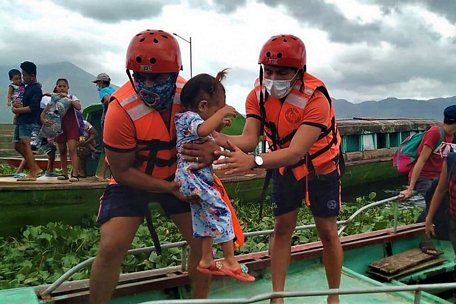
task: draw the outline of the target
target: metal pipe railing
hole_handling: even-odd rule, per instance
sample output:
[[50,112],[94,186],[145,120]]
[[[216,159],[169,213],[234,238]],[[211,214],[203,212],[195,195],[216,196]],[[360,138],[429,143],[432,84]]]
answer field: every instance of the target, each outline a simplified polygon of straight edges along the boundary
[[[92,257],[73,267],[66,272],[53,283],[46,288],[40,295],[49,295],[74,274],[83,269],[91,265],[96,257]],[[366,210],[376,206],[397,200],[400,196],[396,196],[371,203],[359,209],[346,220],[342,221],[337,221],[337,225],[343,225],[338,232],[339,237],[351,222],[353,222],[354,218]],[[186,241],[182,241],[178,242],[170,243],[162,245],[162,249],[166,249],[180,247],[182,252],[181,253],[182,260],[181,269],[185,272],[187,268],[186,261],[186,249],[188,245]],[[250,232],[244,233],[245,237],[262,236],[267,235],[271,236],[275,230],[272,229],[259,231]],[[128,250],[126,254],[134,254],[149,253],[155,251],[154,245],[149,247]],[[298,231],[317,227],[315,223],[296,227],[294,231]],[[394,208],[395,218],[393,230],[395,234],[397,230],[397,218],[398,208]]]
[[289,291],[265,293],[248,298],[200,299],[190,299],[186,300],[182,299],[174,300],[167,299],[167,300],[150,301],[139,303],[142,304],[205,304],[215,304],[238,303],[253,303],[270,299],[279,298],[304,297],[318,296],[337,295],[371,294],[380,293],[403,292],[414,292],[414,303],[419,304],[422,296],[422,291],[427,291],[447,289],[452,289],[456,288],[456,283],[437,283],[433,284],[422,284],[414,285],[392,286],[367,287],[359,288],[335,289],[330,289],[307,291]]
[[[83,269],[91,265],[95,259],[95,257],[92,257],[76,265],[70,269],[61,276],[52,284],[47,287],[41,294],[42,296],[49,295],[74,274]],[[150,247],[140,248],[128,250],[126,253],[136,255],[134,254],[149,253],[155,251],[155,247],[154,246]],[[160,247],[163,249],[167,249],[172,248],[181,247],[185,248],[187,245],[187,241],[182,241],[166,244],[164,244]],[[185,260],[182,265],[187,265]],[[183,269],[185,267],[187,266],[182,266]],[[186,254],[182,256],[186,257]]]

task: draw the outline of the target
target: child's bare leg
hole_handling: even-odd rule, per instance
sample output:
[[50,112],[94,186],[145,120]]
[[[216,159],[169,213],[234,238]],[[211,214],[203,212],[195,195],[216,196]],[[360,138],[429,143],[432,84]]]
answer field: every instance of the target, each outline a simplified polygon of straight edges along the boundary
[[237,269],[241,266],[240,265],[235,258],[234,253],[234,244],[232,240],[220,244],[222,245],[221,246],[223,251],[224,259],[224,265],[228,268],[233,270]]
[[203,268],[207,268],[213,265],[214,262],[213,257],[213,252],[212,247],[213,241],[211,237],[203,237],[202,240],[202,255],[201,259],[199,263],[199,266]]
[[16,173],[22,173],[26,165],[26,160],[24,159],[22,159],[20,164],[16,171]]

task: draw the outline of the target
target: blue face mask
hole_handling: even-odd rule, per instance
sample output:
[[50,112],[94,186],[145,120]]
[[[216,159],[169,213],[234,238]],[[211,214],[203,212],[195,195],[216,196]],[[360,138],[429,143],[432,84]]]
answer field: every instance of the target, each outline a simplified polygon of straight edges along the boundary
[[169,110],[171,108],[175,94],[177,74],[169,74],[167,77],[156,82],[155,82],[150,86],[146,86],[144,82],[139,75],[134,75],[134,81],[137,92],[139,96],[146,105],[155,109],[155,110],[160,112]]

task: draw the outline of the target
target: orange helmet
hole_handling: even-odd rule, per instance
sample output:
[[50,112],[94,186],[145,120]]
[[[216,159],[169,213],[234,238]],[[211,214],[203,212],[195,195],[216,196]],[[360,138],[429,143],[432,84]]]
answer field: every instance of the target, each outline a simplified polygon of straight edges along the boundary
[[298,69],[304,69],[306,62],[306,50],[303,41],[294,35],[283,34],[272,36],[263,46],[259,56],[258,63],[268,65],[290,67]]
[[134,72],[149,73],[170,73],[174,72],[178,73],[182,69],[182,65],[180,49],[177,41],[171,34],[161,30],[152,30],[148,29],[139,33],[132,38],[128,47],[126,57],[126,69],[136,71]]

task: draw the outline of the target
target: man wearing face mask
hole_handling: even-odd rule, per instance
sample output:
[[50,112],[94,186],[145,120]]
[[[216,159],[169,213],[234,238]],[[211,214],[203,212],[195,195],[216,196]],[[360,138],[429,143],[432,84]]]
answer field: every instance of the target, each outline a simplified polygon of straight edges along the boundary
[[[196,267],[201,257],[201,242],[192,237],[192,225],[189,204],[179,192],[179,185],[173,181],[176,168],[176,133],[174,121],[175,113],[182,111],[179,96],[185,80],[177,75],[182,68],[180,51],[177,41],[171,34],[160,30],[146,30],[134,36],[129,45],[126,58],[126,70],[130,81],[126,83],[113,94],[105,117],[103,138],[107,160],[110,166],[112,177],[102,197],[97,221],[101,226],[101,239],[98,253],[92,267],[90,282],[90,304],[108,303],[119,278],[120,266],[123,258],[130,246],[138,228],[145,217],[158,253],[160,249],[147,204],[151,201],[160,203],[166,215],[172,219],[190,247],[188,266],[192,287],[192,297],[197,298],[206,298],[209,290],[210,277],[197,271]],[[200,145],[198,159],[192,159],[204,166],[213,163],[213,151],[219,147],[210,140]]]
[[[260,75],[246,101],[246,109],[247,117],[242,136],[228,136],[217,133],[216,142],[230,151],[216,153],[227,157],[214,162],[226,165],[227,175],[252,168],[274,169],[272,174],[273,186],[272,203],[275,220],[273,241],[270,249],[273,291],[283,291],[287,268],[289,263],[291,238],[296,225],[298,211],[304,201],[310,207],[323,248],[323,260],[329,288],[339,288],[340,283],[343,252],[337,232],[336,218],[340,210],[340,184],[339,151],[341,139],[337,129],[333,105],[323,82],[306,71],[306,50],[304,44],[298,37],[291,35],[278,35],[270,38],[264,45],[259,55]],[[255,149],[262,129],[272,152],[261,154],[245,154]],[[327,298],[327,303],[339,303],[339,296],[333,295]],[[283,303],[283,299],[274,299],[275,303]]]

